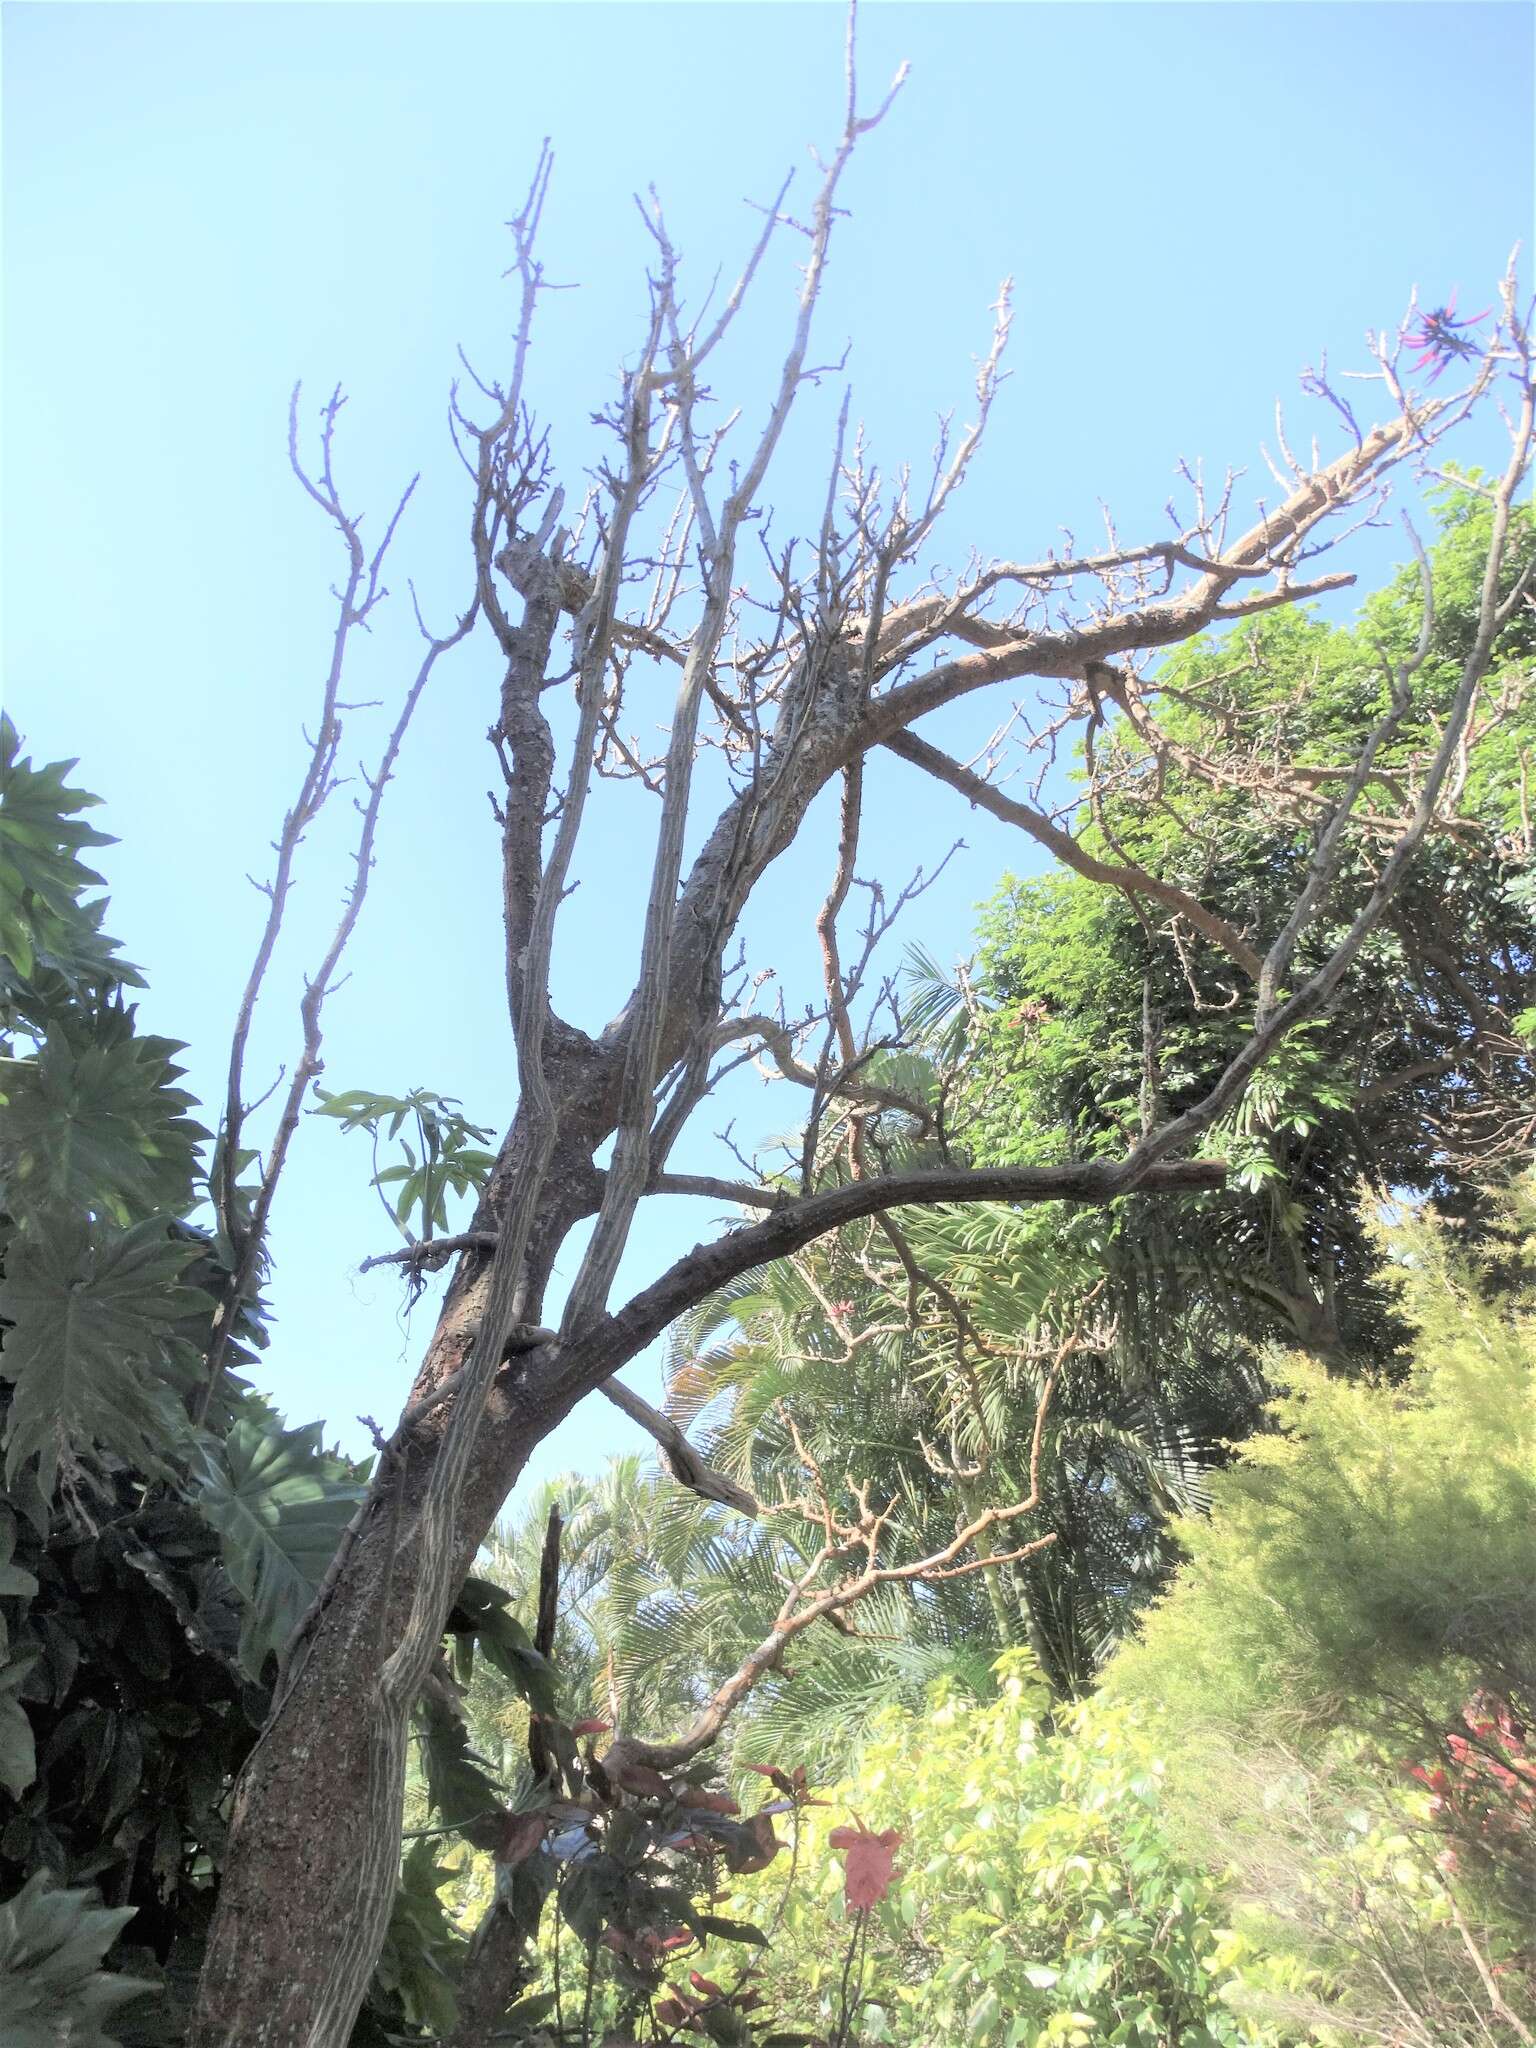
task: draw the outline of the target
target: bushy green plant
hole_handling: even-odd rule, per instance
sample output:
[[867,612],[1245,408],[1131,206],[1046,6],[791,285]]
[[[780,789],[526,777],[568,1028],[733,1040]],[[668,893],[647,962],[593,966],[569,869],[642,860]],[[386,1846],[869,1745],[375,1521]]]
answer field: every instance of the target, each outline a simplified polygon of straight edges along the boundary
[[[794,1885],[772,1870],[756,1881],[745,1904],[775,1935],[775,1950],[760,1974],[790,2025],[818,2041],[982,2044],[982,2048],[1057,2048],[1057,2044],[1278,2044],[1293,2038],[1234,2008],[1243,1964],[1270,1963],[1226,1928],[1220,1888],[1179,1857],[1162,1819],[1164,1768],[1143,1714],[1092,1700],[1043,1720],[1049,1698],[1026,1653],[1010,1652],[998,1661],[999,1693],[988,1702],[939,1689],[925,1712],[890,1710],[878,1724],[855,1773],[802,1818]],[[899,1830],[896,1875],[848,1968],[858,1915],[842,1912],[845,1867],[828,1845],[851,1820],[873,1831]]]
[[1405,1295],[1431,1322],[1421,1329],[1411,1374],[1395,1388],[1337,1379],[1300,1357],[1283,1366],[1288,1390],[1273,1407],[1279,1429],[1248,1444],[1239,1463],[1212,1481],[1213,1513],[1182,1527],[1189,1558],[1172,1596],[1152,1615],[1143,1644],[1122,1659],[1117,1682],[1189,1715],[1242,1718],[1257,1710],[1303,1728],[1350,1719],[1406,1742],[1427,1720],[1450,1722],[1476,1686],[1520,1684],[1508,1660],[1531,1635],[1536,1582],[1536,1330],[1524,1314],[1499,1314],[1478,1303],[1426,1226],[1413,1234]]
[[1288,1361],[1275,1434],[1257,1439],[1215,1484],[1212,1516],[1184,1529],[1189,1559],[1171,1595],[1112,1669],[1109,1691],[1122,1703],[1157,1703],[1170,1758],[1177,1832],[1188,1853],[1235,1873],[1255,1909],[1331,1982],[1325,2016],[1342,2038],[1391,2038],[1436,2045],[1519,2038],[1536,2011],[1536,1791],[1526,1747],[1536,1713],[1536,1329],[1518,1281],[1529,1265],[1528,1204],[1505,1221],[1502,1269],[1471,1266],[1445,1226],[1415,1214],[1380,1232],[1415,1339],[1409,1376],[1393,1385],[1339,1381],[1307,1361]]
[[[0,2042],[117,2041],[166,2048],[180,2040],[218,1885],[233,1784],[266,1716],[279,1657],[314,1598],[368,1476],[324,1449],[321,1424],[288,1430],[243,1376],[266,1340],[259,1272],[231,1306],[234,1251],[224,1230],[207,1228],[209,1176],[220,1170],[181,1082],[180,1044],[141,1032],[129,995],[143,980],[105,933],[102,879],[81,857],[111,840],[84,819],[99,801],[70,781],[74,762],[34,763],[10,720],[0,715],[0,1728]],[[430,1868],[410,1859],[369,2025],[451,2019]],[[429,1784],[456,1819],[484,1808],[496,1789],[467,1756],[461,1727],[424,1712]],[[452,1624],[466,1666],[476,1649],[528,1690],[537,1679],[512,1621],[488,1594]],[[448,1177],[473,1170],[472,1127],[438,1116],[433,1161]],[[218,1315],[230,1315],[233,1338],[208,1370]],[[428,1226],[441,1212],[441,1186],[416,1189]],[[400,1105],[426,1119],[448,1107],[425,1095]]]
[[[1460,800],[1460,826],[1423,847],[1405,889],[1359,953],[1351,995],[1294,1037],[1208,1144],[1234,1165],[1226,1189],[1175,1209],[1132,1199],[1106,1218],[1080,1216],[1065,1227],[1109,1273],[1121,1347],[1151,1375],[1183,1351],[1222,1366],[1271,1342],[1303,1346],[1336,1366],[1379,1367],[1404,1338],[1382,1295],[1380,1253],[1361,1221],[1358,1187],[1417,1192],[1474,1211],[1491,1162],[1523,1160],[1535,1074],[1520,1021],[1536,998],[1528,813],[1520,796],[1536,711],[1528,685],[1531,616],[1516,606],[1498,637],[1487,746],[1479,746]],[[975,988],[982,1029],[966,1092],[976,1157],[1006,1163],[1121,1152],[1149,1114],[1177,1113],[1202,1096],[1247,1029],[1249,977],[1227,951],[1154,900],[1126,895],[1057,868],[1022,882],[1008,879],[984,915]],[[1260,954],[1282,924],[1310,857],[1321,816],[1267,796],[1264,758],[1302,764],[1326,791],[1388,705],[1382,650],[1406,656],[1422,625],[1420,574],[1412,565],[1364,603],[1357,624],[1337,625],[1297,609],[1173,651],[1154,678],[1164,721],[1182,748],[1217,772],[1150,761],[1136,732],[1110,714],[1094,758],[1106,793],[1080,835],[1087,852],[1186,891]],[[1446,490],[1430,555],[1435,602],[1430,649],[1410,711],[1380,758],[1385,780],[1366,805],[1392,815],[1442,715],[1476,620],[1477,551],[1487,543],[1491,508],[1475,491]],[[1300,937],[1297,969],[1326,957],[1378,865],[1369,834],[1349,858],[1333,900]],[[1536,541],[1536,525],[1523,509],[1515,531],[1521,560]]]

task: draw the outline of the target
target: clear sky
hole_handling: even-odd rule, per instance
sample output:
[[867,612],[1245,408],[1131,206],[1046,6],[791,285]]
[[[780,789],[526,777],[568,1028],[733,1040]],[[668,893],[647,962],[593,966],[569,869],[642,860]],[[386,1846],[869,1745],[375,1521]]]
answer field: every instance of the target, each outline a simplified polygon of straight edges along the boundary
[[[783,170],[835,135],[842,9],[822,4],[274,5],[9,4],[4,11],[5,700],[36,754],[82,756],[81,780],[104,796],[114,931],[151,976],[147,1020],[189,1044],[192,1085],[212,1101],[261,906],[250,888],[303,763],[299,729],[324,665],[334,548],[285,469],[284,410],[296,376],[313,402],[339,379],[350,394],[339,452],[344,491],[378,523],[407,475],[424,474],[394,564],[440,623],[466,602],[464,481],[443,432],[456,345],[494,372],[509,326],[506,230],[545,134],[557,153],[543,246],[551,277],[577,286],[544,302],[529,388],[573,491],[595,449],[589,422],[637,337],[648,243],[629,196],[655,182],[697,285],[740,257]],[[1532,13],[1525,5],[932,5],[867,6],[861,64],[872,89],[910,58],[911,84],[855,164],[820,326],[823,360],[852,342],[847,374],[881,464],[925,460],[940,411],[965,411],[999,279],[1016,278],[1014,369],[990,442],[933,558],[1038,555],[1112,506],[1124,535],[1155,536],[1179,456],[1247,467],[1256,494],[1277,395],[1311,431],[1295,378],[1325,348],[1335,368],[1362,362],[1362,331],[1396,321],[1410,288],[1480,306],[1532,211]],[[497,663],[479,642],[435,679],[388,807],[366,921],[328,1018],[327,1085],[456,1094],[480,1122],[505,1122],[513,1072],[501,991],[497,850],[487,799]],[[366,1180],[366,1141],[310,1123],[278,1208],[276,1330],[264,1381],[295,1422],[320,1413],[354,1447],[360,1411],[392,1419],[431,1321],[428,1302],[404,1325],[395,1284],[356,1265],[391,1239]],[[1030,851],[1000,825],[949,812],[894,760],[877,769],[863,869],[899,881],[963,832],[968,843],[904,933],[949,959],[967,952],[975,907]],[[566,925],[556,991],[578,1022],[600,1027],[629,985],[642,810],[608,791]],[[342,798],[312,836],[294,923],[276,967],[251,1072],[264,1087],[293,1046],[299,978],[335,915],[351,818]],[[750,932],[754,958],[804,996],[806,907],[825,885],[826,841],[816,836],[777,866]],[[730,376],[749,407],[788,317],[793,250],[769,270]],[[639,1283],[710,1228],[708,1203],[654,1203],[625,1261]],[[363,648],[348,696],[394,699],[416,652],[403,601]],[[830,387],[787,450],[779,502],[794,509],[820,488]],[[595,1462],[628,1428],[594,1401],[547,1448],[538,1469]],[[796,1104],[755,1086],[732,1101],[743,1137],[789,1126]],[[1401,551],[1391,535],[1366,535],[1351,553],[1367,587]],[[356,715],[347,752],[373,754],[379,713]],[[687,1164],[713,1163],[708,1112]],[[630,1374],[654,1394],[654,1361]]]

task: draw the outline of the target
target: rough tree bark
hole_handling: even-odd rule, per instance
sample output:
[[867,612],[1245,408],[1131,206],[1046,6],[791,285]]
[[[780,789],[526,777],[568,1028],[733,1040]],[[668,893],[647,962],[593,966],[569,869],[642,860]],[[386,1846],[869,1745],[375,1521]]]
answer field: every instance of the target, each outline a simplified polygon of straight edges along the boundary
[[[513,230],[522,297],[508,383],[480,385],[490,424],[455,415],[473,478],[474,616],[489,624],[505,664],[495,739],[504,767],[505,978],[518,1058],[518,1105],[427,1352],[353,1535],[286,1662],[272,1717],[239,1785],[221,1893],[191,2038],[195,2048],[339,2048],[348,2038],[381,1947],[396,1883],[407,1724],[465,1572],[536,1443],[683,1312],[727,1279],[858,1217],[937,1200],[1111,1201],[1133,1189],[1172,1197],[1219,1182],[1220,1163],[1180,1157],[1227,1111],[1291,1027],[1330,998],[1428,830],[1482,674],[1500,601],[1493,563],[1484,621],[1440,755],[1425,768],[1370,901],[1323,971],[1295,990],[1287,979],[1296,937],[1327,896],[1351,810],[1370,774],[1370,748],[1324,815],[1302,899],[1278,936],[1247,933],[1140,873],[1099,878],[1139,889],[1224,947],[1259,990],[1252,1037],[1204,1104],[1147,1133],[1121,1163],[900,1175],[777,1194],[763,1219],[698,1248],[616,1312],[608,1294],[637,1204],[665,1181],[669,1149],[722,1068],[757,1046],[792,1072],[801,1025],[749,1013],[727,958],[748,899],[829,781],[882,747],[1054,842],[1071,835],[909,735],[915,721],[985,687],[1026,678],[1059,690],[1061,731],[1113,703],[1157,733],[1136,658],[1233,619],[1341,586],[1346,574],[1301,572],[1335,514],[1369,509],[1392,465],[1422,453],[1480,397],[1493,370],[1481,363],[1462,393],[1425,402],[1403,391],[1390,340],[1377,359],[1395,414],[1327,464],[1290,464],[1283,502],[1231,539],[1226,508],[1198,501],[1180,540],[1069,561],[999,565],[951,588],[894,595],[966,471],[995,397],[1007,306],[977,380],[978,422],[943,448],[926,494],[901,481],[887,496],[838,437],[823,524],[801,567],[777,558],[771,626],[757,631],[740,609],[741,547],[807,367],[810,328],[830,245],[839,179],[857,140],[884,114],[859,115],[850,55],[846,126],[806,219],[803,285],[765,426],[722,478],[700,375],[786,216],[781,192],[735,290],[710,329],[684,328],[671,246],[658,213],[648,329],[611,421],[618,452],[586,519],[580,559],[524,408],[523,371],[541,276],[533,253],[548,160]],[[596,1038],[554,1014],[549,998],[550,954],[596,772],[638,776],[659,796],[651,885],[633,996]],[[664,759],[648,762],[620,730],[626,676],[635,661],[678,682]],[[696,761],[707,745],[724,757],[729,793],[685,870]],[[575,1224],[596,1219],[556,1333],[537,1332],[555,1256]],[[833,1047],[814,1072],[818,1098],[879,1105],[855,1058]],[[1525,403],[1502,499],[1504,520],[1531,443],[1528,361]],[[553,724],[544,706],[553,680],[573,686],[574,716]],[[622,609],[642,568],[654,594],[638,619]],[[678,517],[655,520],[652,501],[675,484]]]

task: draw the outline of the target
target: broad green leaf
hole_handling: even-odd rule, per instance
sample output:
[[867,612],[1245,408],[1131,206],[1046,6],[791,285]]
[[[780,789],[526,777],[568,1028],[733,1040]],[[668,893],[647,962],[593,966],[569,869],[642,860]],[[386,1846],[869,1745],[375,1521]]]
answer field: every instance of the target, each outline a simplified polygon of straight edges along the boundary
[[154,1475],[164,1472],[166,1455],[185,1427],[184,1413],[161,1373],[161,1347],[173,1323],[189,1313],[195,1298],[178,1283],[194,1247],[169,1241],[165,1222],[152,1218],[124,1231],[77,1217],[57,1219],[44,1237],[13,1239],[0,1292],[0,1315],[15,1326],[5,1332],[0,1375],[15,1384],[5,1439],[8,1485],[35,1455],[41,1491],[51,1499],[61,1458],[107,1448]]
[[242,1666],[257,1678],[267,1653],[279,1653],[309,1605],[362,1492],[338,1460],[323,1452],[319,1422],[292,1431],[243,1417],[221,1443],[204,1443],[198,1506],[220,1537],[224,1564],[246,1604],[240,1650]]
[[99,918],[81,910],[79,899],[86,890],[102,886],[102,878],[77,857],[84,848],[113,844],[111,836],[81,822],[77,814],[100,803],[98,798],[65,782],[74,760],[55,762],[38,768],[20,754],[21,740],[10,717],[0,712],[0,955],[24,980],[34,974],[38,953],[58,949],[61,927],[82,926],[64,948],[93,936],[105,961],[113,946],[98,935]]
[[996,1991],[989,1987],[980,1996],[970,2010],[967,2021],[966,2037],[969,2041],[980,2043],[990,2040],[1002,2017],[1001,2001]]
[[436,2034],[451,2029],[457,2012],[447,1968],[461,1953],[464,1943],[439,1893],[457,1874],[453,1866],[439,1864],[440,1844],[426,1838],[415,1842],[403,1862],[386,1941],[379,1960],[376,1982],[399,1993],[411,2018]]
[[697,1928],[704,1935],[762,1948],[771,1946],[769,1936],[753,1924],[711,1914],[698,1915]]
[[18,1654],[0,1669],[0,1781],[13,1798],[18,1800],[36,1776],[36,1751],[30,1720],[16,1696],[41,1653],[34,1648]]
[[537,1651],[525,1627],[508,1611],[506,1590],[473,1577],[466,1579],[449,1624],[455,1633],[473,1633],[484,1658],[509,1679],[536,1712],[551,1715],[558,1711],[558,1687],[554,1667]]
[[12,1212],[34,1216],[49,1209],[106,1213],[122,1224],[153,1209],[179,1215],[191,1206],[197,1144],[208,1134],[188,1116],[194,1098],[174,1085],[182,1070],[173,1063],[179,1043],[134,1033],[132,1012],[108,1011],[95,1019],[91,1041],[77,1045],[59,1028],[51,1029],[36,1058],[12,1064],[6,1074],[7,1109],[0,1144],[0,1173]]
[[51,1889],[47,1875],[38,1871],[0,1911],[0,2038],[8,2048],[55,2048],[67,2041],[71,2048],[112,2048],[112,2037],[102,2025],[117,2008],[153,1989],[152,1985],[100,1969],[100,1965],[121,1931],[135,1916],[135,1907],[104,1909],[93,1891]]
[[31,1598],[37,1594],[38,1582],[34,1574],[21,1567],[10,1564],[0,1565],[0,1598]]
[[430,1808],[445,1825],[461,1828],[477,1846],[490,1847],[499,1834],[503,1793],[486,1760],[473,1749],[463,1719],[453,1712],[439,1691],[425,1694],[417,1709],[421,1761],[426,1781]]

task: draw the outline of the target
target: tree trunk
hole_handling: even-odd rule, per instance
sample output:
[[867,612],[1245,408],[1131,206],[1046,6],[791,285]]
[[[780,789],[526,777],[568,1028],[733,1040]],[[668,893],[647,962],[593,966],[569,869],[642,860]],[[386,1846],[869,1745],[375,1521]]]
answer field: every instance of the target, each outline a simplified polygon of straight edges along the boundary
[[[352,1554],[289,1695],[249,1760],[239,1784],[216,1916],[188,2048],[343,2048],[360,2004],[351,1987],[358,1977],[366,1984],[384,1936],[396,1887],[407,1723],[379,1694],[380,1644],[394,1645],[405,1627],[415,1586],[409,1557],[415,1507],[424,1488],[428,1460],[419,1457],[389,1493]],[[465,1570],[545,1424],[503,1412],[487,1434],[497,1453],[476,1476],[475,1500],[466,1502],[461,1544]],[[372,1868],[383,1813],[388,1815],[388,1867]],[[345,1967],[351,1955],[366,1959],[366,1969]]]
[[508,2006],[516,1999],[526,1978],[527,1929],[519,1926],[510,1913],[494,1900],[478,1929],[460,1981],[456,2025],[444,2039],[443,2048],[490,2048]]
[[[420,1512],[450,1408],[448,1403],[424,1418],[404,1444],[296,1665],[295,1677],[242,1772],[188,2048],[345,2048],[384,1937],[396,1888],[410,1699],[390,1699],[379,1675],[406,1629],[418,1578]],[[489,1392],[455,1530],[458,1577],[466,1573],[533,1448],[579,1399],[580,1386],[562,1394],[528,1386],[515,1361],[501,1368]],[[589,1152],[544,1179],[546,1195],[526,1253],[527,1301],[537,1315],[555,1254],[574,1220],[594,1206]],[[487,1298],[491,1261],[466,1259],[449,1292],[412,1397],[419,1398],[464,1364]],[[510,1137],[478,1220],[495,1228],[517,1178],[518,1139]]]
[[[1001,1568],[996,1565],[987,1565],[982,1574],[985,1591],[997,1630],[1000,1648],[1005,1650],[1014,1647],[1018,1641],[1017,1610],[1011,1607],[1002,1583]],[[980,1512],[982,1504],[976,1486],[957,1479],[956,1489],[967,1521],[974,1521]]]

